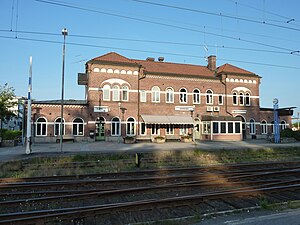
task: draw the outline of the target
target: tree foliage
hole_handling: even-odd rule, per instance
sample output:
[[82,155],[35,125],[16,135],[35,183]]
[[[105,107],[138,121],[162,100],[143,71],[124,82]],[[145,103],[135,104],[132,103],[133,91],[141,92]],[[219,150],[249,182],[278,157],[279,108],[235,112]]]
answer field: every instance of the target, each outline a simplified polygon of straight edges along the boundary
[[6,82],[6,84],[2,86],[0,84],[0,118],[1,120],[5,119],[9,119],[12,115],[13,116],[15,115],[9,110],[13,107],[18,103],[13,101],[14,97],[15,99],[14,88],[10,87]]

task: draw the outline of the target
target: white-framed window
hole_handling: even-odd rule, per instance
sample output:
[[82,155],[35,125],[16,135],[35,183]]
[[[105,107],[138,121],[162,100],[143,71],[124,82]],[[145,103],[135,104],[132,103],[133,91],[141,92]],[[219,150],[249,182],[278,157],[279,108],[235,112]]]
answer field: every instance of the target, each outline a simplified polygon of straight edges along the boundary
[[219,132],[219,122],[213,122],[212,124],[213,128],[214,129],[212,129],[214,134],[218,134]]
[[154,135],[160,135],[160,128],[159,124],[152,124],[151,127],[151,134]]
[[151,92],[152,90],[151,94],[152,92],[152,102],[160,102],[160,88],[157,86],[153,86],[155,87],[152,87]]
[[140,135],[146,135],[146,124],[142,122],[141,124],[140,122]]
[[227,133],[226,124],[226,122],[220,122],[220,133],[225,134]]
[[196,104],[200,104],[200,90],[198,89],[194,89],[193,92],[193,103]]
[[256,134],[256,129],[255,120],[254,119],[250,119],[249,121],[250,125],[250,134]]
[[223,95],[219,95],[218,98],[218,103],[219,105],[223,105]]
[[182,103],[187,103],[187,90],[185,88],[181,88],[179,92],[180,92],[179,98],[179,102]]
[[173,88],[170,88],[170,87],[166,89],[166,103],[174,103],[174,92]]
[[271,123],[271,131],[273,135],[275,133],[275,129],[274,122],[273,120]]
[[135,119],[131,117],[127,119],[126,128],[126,135],[131,136],[135,135]]
[[128,101],[129,99],[129,90],[128,86],[123,86],[122,89],[122,101]]
[[227,125],[227,133],[231,134],[234,133],[234,123],[232,122],[228,122]]
[[209,121],[204,121],[203,124],[203,133],[206,134],[210,134],[211,132],[211,122]]
[[146,102],[146,96],[147,98],[146,91],[145,90],[140,90],[140,102]]
[[174,135],[174,125],[172,124],[167,124],[166,127],[166,135]]
[[103,101],[110,101],[110,86],[108,85],[104,85],[102,91],[103,89]]
[[119,136],[120,134],[120,122],[119,118],[115,117],[114,117],[111,122],[111,135],[114,136]]
[[75,118],[73,121],[73,135],[76,136],[83,136],[84,134],[84,121],[80,118]]
[[244,105],[244,95],[245,94],[241,93],[239,95],[239,103],[240,105]]
[[[60,117],[58,118],[54,121],[54,129],[55,127],[54,131],[54,135],[56,136],[60,135],[60,130],[61,132],[60,126],[61,128],[61,119]],[[65,122],[63,118],[62,131],[62,135],[65,135]]]
[[241,122],[235,122],[235,133],[241,133]]
[[206,91],[206,104],[213,104],[213,91],[209,89],[209,90]]
[[262,121],[261,124],[261,133],[263,134],[267,134],[267,122],[266,121]]
[[37,119],[36,122],[36,136],[47,136],[47,120],[45,118],[41,117]]
[[247,93],[245,95],[245,104],[246,106],[250,106],[251,105],[250,100],[250,95],[251,94]]
[[120,101],[120,93],[119,86],[118,85],[114,85],[112,88],[112,96],[113,94],[112,99],[114,101]]
[[179,131],[180,135],[188,135],[188,126],[184,124],[181,124],[180,126],[180,130]]
[[237,93],[235,92],[234,91],[232,95],[233,99],[233,105],[237,105],[238,104],[237,99]]
[[285,122],[284,120],[280,122],[280,130],[285,130],[287,126],[286,124],[286,120]]

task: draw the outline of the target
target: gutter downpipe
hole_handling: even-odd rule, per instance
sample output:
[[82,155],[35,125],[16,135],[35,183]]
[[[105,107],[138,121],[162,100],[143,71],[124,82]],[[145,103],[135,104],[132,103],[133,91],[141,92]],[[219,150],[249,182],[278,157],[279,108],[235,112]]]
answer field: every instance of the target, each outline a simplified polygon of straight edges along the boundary
[[233,114],[228,111],[228,102],[227,97],[228,99],[227,92],[227,83],[226,79],[228,76],[226,73],[225,82],[222,81],[222,79],[220,80],[223,85],[224,85],[225,95],[225,109],[226,113],[233,117],[234,117]]

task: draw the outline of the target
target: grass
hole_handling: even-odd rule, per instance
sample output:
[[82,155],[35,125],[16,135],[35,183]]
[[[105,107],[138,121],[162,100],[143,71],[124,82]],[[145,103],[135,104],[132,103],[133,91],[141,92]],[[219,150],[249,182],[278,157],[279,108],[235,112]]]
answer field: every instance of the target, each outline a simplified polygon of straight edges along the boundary
[[[139,170],[135,166],[135,155],[127,153],[117,153],[115,154],[79,154],[68,156],[39,157],[23,160],[8,162],[0,164],[0,177],[21,177],[42,176],[65,175],[111,172],[130,171]],[[256,150],[249,149],[233,150],[224,150],[208,151],[199,149],[195,150],[177,151],[162,151],[150,153],[143,153],[143,159],[152,159],[155,163],[142,159],[140,169],[155,169],[167,167],[191,167],[216,164],[241,163],[247,163],[273,161],[293,161],[300,160],[300,148],[270,149],[272,148]],[[80,162],[81,166],[71,166],[75,162]],[[82,166],[85,162],[93,167]]]

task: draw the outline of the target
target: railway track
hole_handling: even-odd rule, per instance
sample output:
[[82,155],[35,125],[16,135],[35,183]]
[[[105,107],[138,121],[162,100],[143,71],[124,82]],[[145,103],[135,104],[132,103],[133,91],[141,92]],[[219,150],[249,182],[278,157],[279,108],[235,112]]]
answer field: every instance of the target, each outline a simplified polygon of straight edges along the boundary
[[0,185],[0,195],[1,199],[0,206],[0,224],[122,224],[179,217],[230,209],[238,209],[246,207],[255,207],[260,204],[261,199],[266,199],[270,202],[280,202],[300,199],[300,162],[277,163],[228,165],[193,168],[183,168],[107,174],[98,174],[98,180],[96,175],[55,177],[54,181],[51,177],[29,179],[2,179]]

